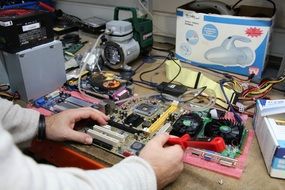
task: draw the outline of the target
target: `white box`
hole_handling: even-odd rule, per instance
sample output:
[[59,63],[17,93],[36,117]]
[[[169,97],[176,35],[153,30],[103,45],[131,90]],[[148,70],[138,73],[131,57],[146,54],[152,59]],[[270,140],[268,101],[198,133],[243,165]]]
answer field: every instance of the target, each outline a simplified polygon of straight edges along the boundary
[[[176,57],[182,61],[198,66],[230,72],[248,76],[250,73],[255,73],[257,79],[260,79],[264,68],[269,42],[270,35],[274,17],[270,18],[266,18],[239,16],[223,15],[199,13],[194,11],[189,10],[189,3],[177,8],[176,41]],[[244,10],[253,9],[253,7],[245,6]],[[256,7],[262,11],[263,9]]]
[[[270,176],[278,178],[285,178],[285,99],[283,100],[258,100],[256,104],[256,112],[254,120],[254,128],[259,145],[265,162],[266,167]],[[277,108],[277,102],[279,105]]]

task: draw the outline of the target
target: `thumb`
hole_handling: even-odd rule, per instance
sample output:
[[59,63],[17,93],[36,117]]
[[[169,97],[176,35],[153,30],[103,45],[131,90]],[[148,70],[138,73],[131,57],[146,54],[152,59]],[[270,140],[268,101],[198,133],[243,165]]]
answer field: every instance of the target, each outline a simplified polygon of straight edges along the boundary
[[69,135],[65,137],[69,140],[70,140],[78,142],[85,144],[91,144],[93,139],[92,138],[91,136],[85,133],[73,130],[69,130],[71,131],[67,134]]
[[157,136],[153,138],[153,142],[154,141],[158,143],[162,145],[161,146],[165,145],[167,141],[169,138],[169,134],[167,133],[162,133],[164,134],[157,135]]

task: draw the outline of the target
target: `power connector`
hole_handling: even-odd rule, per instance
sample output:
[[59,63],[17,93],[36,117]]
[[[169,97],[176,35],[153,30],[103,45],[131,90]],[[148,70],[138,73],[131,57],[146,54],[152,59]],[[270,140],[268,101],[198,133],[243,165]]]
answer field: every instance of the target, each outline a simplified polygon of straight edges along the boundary
[[159,91],[163,93],[169,94],[173,96],[177,96],[176,97],[180,96],[186,92],[187,91],[187,87],[183,85],[176,84],[164,82],[160,83],[157,87],[158,91]]

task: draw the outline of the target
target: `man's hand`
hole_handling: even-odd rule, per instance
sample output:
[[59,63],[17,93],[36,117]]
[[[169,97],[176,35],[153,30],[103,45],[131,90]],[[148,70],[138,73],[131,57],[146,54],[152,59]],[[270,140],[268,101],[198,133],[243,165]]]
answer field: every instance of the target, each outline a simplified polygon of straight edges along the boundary
[[145,160],[151,165],[155,172],[157,180],[157,183],[158,189],[161,189],[167,185],[175,180],[183,170],[183,164],[182,160],[183,156],[183,151],[181,147],[179,145],[169,146],[164,147],[164,146],[170,136],[167,134],[162,134],[155,137],[151,140],[148,143],[142,150],[139,156]]
[[92,119],[96,121],[100,124],[103,125],[107,124],[107,122],[109,118],[103,113],[95,109],[87,107],[84,108],[74,109],[67,110],[57,114],[55,114],[51,116],[46,117],[46,135],[47,139],[58,141],[71,140],[83,143],[84,144],[90,144],[92,143],[92,139],[88,134],[81,132],[80,132],[73,130],[76,122],[77,122],[83,119]]

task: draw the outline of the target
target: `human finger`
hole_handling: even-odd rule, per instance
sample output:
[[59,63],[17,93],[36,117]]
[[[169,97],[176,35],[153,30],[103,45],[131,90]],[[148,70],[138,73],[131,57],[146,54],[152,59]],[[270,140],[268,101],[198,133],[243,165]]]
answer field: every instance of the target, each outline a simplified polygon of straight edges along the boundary
[[159,135],[158,135],[153,138],[152,141],[153,142],[157,143],[162,146],[164,146],[169,138],[169,134],[168,133],[164,133]]
[[109,117],[104,114],[104,113],[92,108],[86,107],[85,108],[81,108],[74,110],[69,110],[72,111],[73,116],[75,120],[75,121],[79,121],[83,119],[87,119],[89,118],[93,120],[97,121],[101,124],[107,124],[107,122],[109,119]]
[[70,140],[78,142],[85,144],[91,144],[93,139],[92,138],[91,136],[85,133],[73,130],[68,130],[65,137],[66,139],[64,140]]

